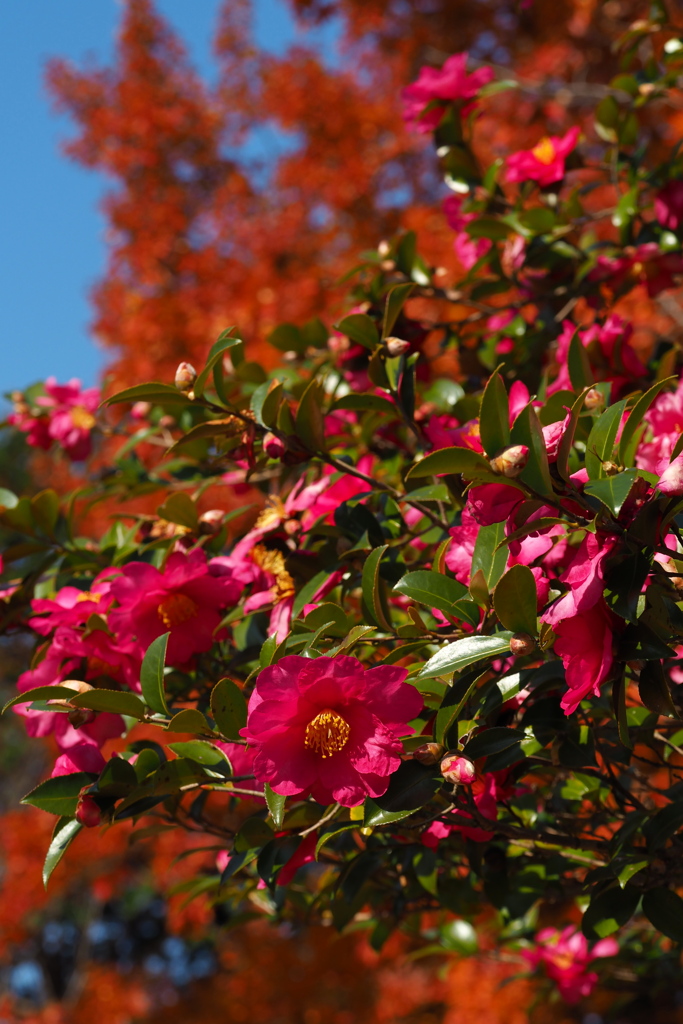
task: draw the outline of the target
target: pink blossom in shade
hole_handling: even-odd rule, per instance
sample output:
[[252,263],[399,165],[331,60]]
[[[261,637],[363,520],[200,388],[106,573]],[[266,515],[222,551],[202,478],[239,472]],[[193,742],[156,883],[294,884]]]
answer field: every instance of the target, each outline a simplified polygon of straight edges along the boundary
[[480,526],[474,518],[468,505],[462,509],[460,525],[450,529],[451,543],[446,551],[445,562],[447,567],[455,576],[457,580],[465,585],[469,585],[470,579],[472,558]]
[[549,978],[555,982],[562,997],[568,1004],[576,1004],[581,999],[590,995],[598,981],[598,974],[589,970],[591,963],[598,958],[616,956],[620,950],[615,938],[609,937],[601,940],[591,947],[583,934],[575,926],[571,925],[560,931],[552,927],[544,929],[535,936],[535,948],[523,951],[523,955],[534,969],[543,964]]
[[9,422],[28,433],[27,441],[33,446],[47,449],[55,441],[59,443],[69,457],[77,461],[87,458],[91,450],[91,435],[96,423],[94,414],[100,404],[101,396],[98,388],[81,389],[80,380],[74,379],[60,386],[53,376],[45,380],[45,394],[36,399],[35,404],[39,411],[36,416],[20,403],[17,411],[8,418]]
[[636,465],[640,468],[659,474],[663,471],[661,465],[664,460],[668,462],[676,442],[683,431],[683,377],[679,382],[676,391],[660,393],[644,417],[648,425],[652,440],[640,442],[636,455]]
[[444,200],[443,207],[449,225],[456,233],[453,247],[456,255],[463,268],[467,271],[472,269],[478,261],[490,251],[492,244],[491,240],[486,238],[472,238],[466,231],[467,225],[478,218],[476,213],[462,213],[463,196],[451,195]]
[[[657,486],[660,492],[668,496],[679,496],[683,494],[683,454],[678,456],[669,463],[664,460],[660,464],[660,474]],[[662,463],[664,467],[662,470]]]
[[[598,379],[613,382],[613,397],[618,396],[624,388],[630,390],[647,376],[647,369],[633,348],[631,342],[633,327],[616,314],[611,314],[603,324],[595,323],[587,328],[579,330],[579,339],[587,351],[590,363]],[[568,320],[563,322],[563,330],[558,338],[555,359],[560,371],[546,390],[549,395],[559,390],[573,390],[568,368],[568,357],[570,345],[577,326]]]
[[521,502],[525,500],[524,492],[514,487],[504,484],[483,484],[471,488],[468,493],[467,505],[474,520],[482,527],[507,520]]
[[297,656],[287,656],[261,672],[249,702],[247,724],[241,733],[255,749],[254,772],[259,783],[268,782],[276,793],[287,795],[309,794],[324,805],[336,801],[345,806],[357,806],[368,796],[380,796],[386,791],[391,774],[399,767],[402,748],[400,737],[414,731],[407,725],[422,709],[423,699],[417,690],[404,682],[407,671],[390,665],[368,669],[352,657],[309,659]]
[[[427,66],[422,67],[416,81],[402,90],[403,116],[408,128],[423,133],[433,131],[440,122],[447,102],[465,101],[462,110],[465,115],[474,108],[476,96],[481,88],[492,80],[494,76],[492,69],[487,67],[481,68],[468,75],[466,70],[468,54],[464,52],[450,56],[440,69]],[[425,111],[426,107],[434,101],[438,101],[433,109]]]
[[56,777],[81,772],[88,772],[99,775],[107,763],[96,745],[81,743],[71,747],[67,753],[62,754],[58,757],[52,770],[51,777]]
[[589,610],[564,619],[552,626],[557,638],[554,647],[555,653],[562,658],[565,669],[566,681],[569,689],[560,701],[566,715],[574,712],[582,700],[591,695],[599,696],[601,684],[609,677],[613,663],[613,632],[608,610],[602,599]]
[[550,136],[542,138],[532,149],[519,151],[508,156],[506,163],[506,173],[505,180],[510,183],[532,180],[543,186],[549,186],[561,180],[565,173],[565,161],[570,152],[574,149],[578,141],[580,129],[575,125],[563,136]]
[[[478,775],[468,790],[480,814],[491,821],[496,821],[498,814],[498,802],[511,794],[508,768],[501,771]],[[461,824],[435,821],[421,835],[422,844],[435,849],[441,839],[447,838],[452,832],[460,832],[464,838],[479,842],[487,842],[496,834],[478,826],[470,826]],[[469,812],[458,807],[456,811],[458,818],[472,820]]]
[[587,612],[601,599],[604,587],[604,563],[613,552],[616,542],[616,537],[587,533],[568,568],[560,577],[560,581],[568,585],[568,592],[554,602],[542,618],[553,627],[561,620],[570,618],[580,612]]
[[622,256],[602,256],[598,258],[596,266],[588,276],[588,280],[597,283],[605,283],[613,293],[626,291],[638,284],[645,285],[649,297],[654,298],[662,291],[675,287],[677,277],[683,273],[683,256],[677,252],[662,252],[656,242],[648,242],[638,246],[627,248]]
[[675,232],[683,222],[683,181],[677,180],[671,180],[658,193],[654,205],[655,215],[662,227]]
[[[292,505],[292,510],[305,509],[302,520],[306,528],[323,516],[326,523],[334,523],[334,511],[344,502],[358,497],[372,491],[372,485],[349,473],[340,473],[332,467],[326,466],[319,481],[301,490]],[[361,472],[368,476],[373,476],[375,463],[374,456],[366,455],[360,458],[356,467]]]
[[224,570],[221,566],[212,567],[202,550],[197,549],[186,555],[178,552],[171,555],[163,571],[143,562],[131,562],[122,567],[121,575],[112,582],[111,591],[119,606],[109,613],[108,620],[111,629],[120,636],[136,641],[137,646],[144,652],[155,638],[169,631],[168,660],[170,664],[186,664],[195,654],[210,650],[225,608],[236,603],[241,595],[242,585],[229,574],[217,575]]
[[314,832],[303,838],[292,857],[286,862],[278,872],[276,882],[277,886],[286,886],[292,881],[299,868],[307,864],[316,861],[315,852],[318,839],[318,832]]
[[53,598],[32,599],[31,604],[34,615],[28,621],[29,626],[42,636],[47,636],[59,627],[67,626],[75,627],[84,625],[92,614],[105,615],[113,600],[110,590],[111,574],[119,570],[109,570],[99,575],[87,591],[73,587],[62,587]]
[[432,451],[450,447],[462,447],[479,452],[483,451],[479,433],[479,419],[470,420],[461,426],[455,417],[443,414],[432,417],[423,424],[423,431]]
[[571,418],[571,414],[567,412],[567,416],[563,420],[559,420],[543,427],[542,431],[547,453],[548,459],[550,463],[556,462],[560,443]]

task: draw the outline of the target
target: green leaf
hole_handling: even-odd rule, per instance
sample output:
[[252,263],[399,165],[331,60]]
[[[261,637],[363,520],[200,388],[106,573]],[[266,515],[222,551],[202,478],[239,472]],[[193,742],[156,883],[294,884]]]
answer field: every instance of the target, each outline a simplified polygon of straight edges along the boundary
[[525,734],[519,730],[501,727],[493,727],[480,732],[465,745],[463,753],[472,760],[507,750],[521,743],[525,738]]
[[528,461],[518,478],[541,495],[554,495],[545,443],[540,422],[531,401],[518,415],[512,427],[510,440],[512,444],[526,445],[529,450]]
[[322,407],[323,391],[319,382],[315,378],[310,381],[301,397],[295,418],[295,433],[309,451],[318,452],[326,450],[323,411]]
[[395,404],[382,396],[371,394],[359,393],[361,394],[351,394],[344,396],[336,401],[332,407],[332,411],[339,410],[368,411],[377,411],[391,414],[398,419],[399,412]]
[[94,782],[98,778],[95,774],[84,772],[70,774],[51,778],[40,784],[24,797],[21,802],[59,816],[73,817],[76,811],[78,800],[81,790]]
[[581,340],[578,327],[570,342],[567,359],[568,370],[573,389],[578,393],[591,386],[595,382],[586,350]]
[[428,455],[423,459],[412,466],[406,475],[406,481],[412,478],[418,478],[432,475],[461,474],[467,479],[481,476],[501,482],[501,478],[496,476],[491,469],[488,460],[481,454],[462,447],[452,447],[438,450]]
[[646,838],[649,852],[653,852],[660,848],[673,835],[683,826],[683,802],[674,802],[661,809],[643,826],[643,834]]
[[618,462],[625,466],[630,443],[636,432],[643,422],[644,416],[650,406],[663,388],[672,383],[677,383],[678,377],[668,377],[659,381],[640,397],[633,407],[624,425],[618,447]]
[[683,942],[683,899],[674,891],[664,887],[660,887],[644,892],[642,903],[642,911],[655,928],[669,938],[676,942]]
[[49,536],[52,536],[58,519],[60,501],[59,497],[55,491],[51,489],[45,489],[36,494],[31,500],[31,509],[34,522],[41,530]]
[[505,653],[509,653],[511,632],[502,632],[491,636],[476,635],[465,637],[445,646],[427,662],[418,675],[419,679],[435,678],[453,672],[458,671],[484,658],[488,658]]
[[414,284],[397,284],[390,289],[387,295],[383,321],[382,338],[386,338],[390,336],[396,322],[405,302],[415,287]]
[[638,474],[638,469],[628,469],[622,472],[596,480],[589,481],[584,488],[587,493],[595,497],[605,505],[616,518],[620,513]]
[[593,426],[586,442],[585,466],[591,480],[601,479],[607,476],[603,463],[611,460],[616,436],[627,401],[623,400],[607,408]]
[[231,336],[231,332],[237,328],[231,328],[223,332],[210,350],[205,366],[198,376],[192,390],[197,398],[202,396],[210,375],[211,375],[214,367],[230,349],[243,345],[242,340],[238,337]]
[[502,577],[496,586],[493,597],[494,610],[503,626],[514,633],[525,633],[534,637],[537,633],[537,593],[535,579],[530,567],[519,564],[511,567]]
[[172,494],[157,509],[157,514],[167,521],[183,526],[195,532],[198,525],[198,511],[195,503],[186,492],[180,491]]
[[449,732],[458,719],[464,707],[483,679],[485,674],[478,674],[476,670],[459,678],[447,692],[437,713],[434,725],[434,740],[446,746]]
[[639,696],[644,706],[657,714],[673,718],[679,717],[673,702],[666,677],[661,662],[653,660],[645,662],[642,667],[639,680]]
[[334,328],[371,352],[379,343],[379,333],[375,323],[368,315],[361,313],[347,315]]
[[617,721],[618,733],[621,743],[628,749],[632,749],[633,745],[630,736],[628,726],[628,720],[626,708],[626,682],[623,674],[614,680],[612,688],[612,700],[615,717]]
[[283,386],[281,382],[276,380],[271,380],[258,385],[251,396],[251,409],[257,421],[265,427],[269,428],[275,423],[279,406],[283,397]]
[[68,687],[56,685],[50,685],[32,688],[18,695],[9,700],[4,706],[2,710],[2,714],[12,706],[24,703],[31,703],[37,700],[58,700],[71,701],[77,691]]
[[141,667],[140,678],[143,700],[152,711],[165,715],[170,714],[165,696],[164,683],[164,669],[168,640],[170,633],[166,633],[154,640],[145,653]]
[[196,709],[192,708],[186,708],[176,713],[166,727],[167,731],[171,731],[181,733],[205,733],[211,731],[204,715]]
[[245,726],[247,721],[247,705],[243,693],[236,684],[229,679],[223,678],[217,683],[211,694],[211,705],[212,715],[221,734],[226,738],[232,740],[240,739],[239,730]]
[[395,585],[394,590],[399,592],[429,608],[436,608],[448,615],[456,618],[460,617],[457,606],[458,602],[467,596],[467,589],[459,582],[439,573],[429,570],[418,570],[407,574]]
[[295,325],[288,323],[284,323],[277,326],[269,335],[267,340],[273,346],[281,351],[292,351],[302,355],[307,347],[307,341],[301,330]]
[[371,827],[399,820],[428,803],[444,782],[438,773],[438,769],[424,766],[415,761],[404,761],[390,778],[389,787],[384,795],[373,799],[368,798],[365,803],[364,827]]
[[171,402],[189,404],[190,400],[174,386],[159,382],[152,382],[133,386],[123,390],[105,400],[103,404],[110,405],[125,402],[134,403],[140,401],[165,404]]
[[492,458],[502,449],[510,444],[509,403],[507,391],[497,369],[488,380],[482,399],[479,421],[479,427],[482,444],[488,457]]
[[353,627],[341,643],[327,652],[328,656],[332,657],[344,652],[353,648],[358,641],[370,633],[375,631],[375,627],[360,624]]
[[64,816],[57,821],[53,832],[52,839],[45,858],[42,876],[45,888],[47,888],[49,880],[55,868],[62,858],[66,850],[84,826],[73,818]]
[[250,817],[244,822],[235,837],[233,850],[238,853],[246,852],[248,850],[263,847],[274,838],[274,831],[267,823],[260,818],[256,817]]
[[101,712],[107,712],[125,715],[141,720],[145,717],[146,710],[144,704],[134,693],[127,691],[109,690],[96,688],[82,693],[74,694],[69,702],[74,706]]
[[362,588],[363,602],[372,622],[384,630],[390,632],[392,630],[383,582],[380,578],[380,563],[383,556],[388,549],[388,545],[384,545],[374,549],[364,563],[362,575]]
[[268,783],[264,784],[264,791],[267,805],[273,821],[273,826],[277,832],[282,828],[285,811],[286,795],[274,793]]
[[482,527],[478,532],[472,559],[471,574],[472,578],[481,570],[489,592],[494,588],[504,573],[509,553],[503,543],[505,539],[505,523],[501,522]]
[[224,764],[229,761],[225,754],[217,747],[212,743],[201,740],[192,740],[188,741],[168,743],[168,747],[179,757],[184,757],[203,765]]
[[582,931],[589,940],[604,938],[612,934],[627,923],[635,912],[639,902],[640,894],[639,890],[627,885],[623,889],[618,885],[601,893],[593,898],[582,919]]

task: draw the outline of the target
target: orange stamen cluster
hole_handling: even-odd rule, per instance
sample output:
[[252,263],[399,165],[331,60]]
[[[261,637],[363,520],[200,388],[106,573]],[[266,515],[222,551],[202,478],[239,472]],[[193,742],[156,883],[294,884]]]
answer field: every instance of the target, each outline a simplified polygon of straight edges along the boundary
[[541,163],[547,166],[551,164],[556,159],[556,152],[554,144],[549,137],[544,137],[532,150],[534,157]]
[[350,727],[343,717],[333,710],[324,708],[306,727],[305,740],[305,746],[325,758],[329,757],[343,749],[349,739]]
[[181,593],[173,593],[164,599],[157,607],[157,613],[168,630],[183,623],[196,616],[198,609],[197,605],[188,595]]

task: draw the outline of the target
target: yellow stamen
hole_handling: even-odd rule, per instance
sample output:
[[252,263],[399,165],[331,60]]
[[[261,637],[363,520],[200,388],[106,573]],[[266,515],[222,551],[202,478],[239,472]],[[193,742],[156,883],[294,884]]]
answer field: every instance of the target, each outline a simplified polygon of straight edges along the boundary
[[198,609],[197,604],[188,596],[182,593],[172,593],[158,605],[157,612],[166,627],[170,629],[183,623],[196,616]]
[[278,602],[294,595],[295,591],[294,581],[285,567],[285,559],[283,553],[276,549],[270,550],[261,544],[257,544],[251,552],[252,559],[259,568],[275,577],[273,588],[273,601]]
[[70,411],[71,419],[74,427],[86,430],[90,430],[95,426],[96,422],[95,417],[87,410],[81,406],[74,406]]
[[259,515],[256,521],[255,528],[268,530],[276,527],[287,518],[287,513],[283,502],[279,496],[273,496],[267,499],[266,506]]
[[550,165],[556,157],[556,151],[553,143],[549,137],[544,137],[531,151],[535,158],[541,163],[545,165]]
[[343,749],[348,740],[350,732],[350,726],[338,713],[330,709],[324,709],[306,726],[305,741],[305,746],[325,758],[329,757]]
[[85,591],[78,595],[76,602],[77,603],[88,601],[92,602],[97,603],[101,600],[102,595],[100,593],[96,593]]

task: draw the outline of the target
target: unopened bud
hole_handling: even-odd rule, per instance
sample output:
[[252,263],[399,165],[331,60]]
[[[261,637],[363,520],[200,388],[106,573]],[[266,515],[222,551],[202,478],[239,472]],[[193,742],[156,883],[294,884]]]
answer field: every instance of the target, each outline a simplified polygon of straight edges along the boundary
[[386,259],[381,261],[380,265],[381,269],[387,272],[390,272],[396,269],[396,264],[394,260]]
[[135,402],[131,409],[131,416],[135,419],[147,419],[152,407],[150,402],[143,401]]
[[508,478],[513,478],[518,476],[522,472],[528,461],[529,455],[529,448],[524,445],[513,445],[504,449],[490,461],[490,465],[493,472]]
[[421,764],[428,766],[432,766],[441,760],[445,752],[445,748],[442,744],[434,742],[427,742],[413,751],[413,758]]
[[80,796],[77,805],[75,816],[77,821],[82,825],[88,828],[96,827],[102,823],[102,813],[100,807],[92,796],[84,794]]
[[187,362],[181,362],[177,368],[174,381],[176,388],[184,394],[188,394],[192,389],[197,379],[197,372],[193,366]]
[[441,760],[440,767],[441,773],[446,780],[454,784],[463,784],[468,785],[472,783],[476,776],[476,770],[472,761],[465,757],[455,754],[448,754]]
[[225,514],[223,510],[213,509],[205,512],[199,516],[199,533],[203,535],[214,536],[220,532]]
[[586,393],[584,401],[585,408],[589,411],[593,411],[602,408],[605,403],[605,397],[600,391],[594,388],[592,388]]
[[536,642],[529,634],[523,633],[515,633],[510,641],[510,648],[511,654],[515,657],[519,657],[527,655],[533,652],[536,647]]
[[159,426],[165,429],[169,429],[174,427],[177,423],[176,419],[172,415],[166,414],[159,418]]
[[85,708],[76,708],[68,713],[67,718],[70,724],[76,729],[92,723],[96,719],[96,714],[93,710]]
[[263,450],[269,458],[276,459],[280,459],[286,451],[286,447],[282,439],[271,432],[267,432],[264,436],[263,441]]
[[390,357],[394,357],[402,355],[410,349],[410,343],[402,339],[395,337],[389,337],[385,339],[386,349]]
[[380,257],[384,259],[388,256],[391,250],[390,243],[386,240],[382,240],[379,244],[377,250]]

